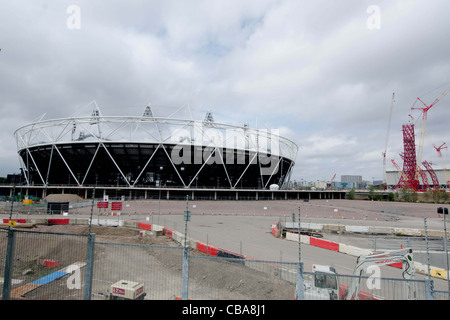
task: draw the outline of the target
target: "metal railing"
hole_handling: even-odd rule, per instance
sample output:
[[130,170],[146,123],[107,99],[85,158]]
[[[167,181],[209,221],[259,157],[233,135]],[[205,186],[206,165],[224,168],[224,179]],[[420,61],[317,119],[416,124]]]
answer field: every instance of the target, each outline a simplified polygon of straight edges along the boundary
[[396,236],[372,236],[370,239],[371,245],[371,249],[375,251],[380,250],[394,250],[403,247],[411,248],[415,251],[427,250],[427,245],[429,250],[440,251],[444,251],[444,243],[443,238],[435,237],[428,237],[428,244],[425,237],[412,237],[406,236],[402,237]]

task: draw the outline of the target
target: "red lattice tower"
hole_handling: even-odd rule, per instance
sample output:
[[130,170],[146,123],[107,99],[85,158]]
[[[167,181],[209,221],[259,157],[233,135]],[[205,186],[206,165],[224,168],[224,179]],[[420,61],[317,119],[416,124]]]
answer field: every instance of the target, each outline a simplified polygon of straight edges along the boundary
[[402,181],[398,182],[407,183],[412,189],[417,190],[419,187],[418,173],[416,161],[416,152],[415,139],[414,124],[406,124],[402,126],[403,132],[403,143],[404,147],[403,158],[403,171],[406,176],[407,181]]
[[439,182],[437,177],[432,167],[430,166],[433,164],[426,161],[423,161],[422,163],[427,170],[430,176],[431,177],[433,182],[433,186],[435,189],[439,189]]

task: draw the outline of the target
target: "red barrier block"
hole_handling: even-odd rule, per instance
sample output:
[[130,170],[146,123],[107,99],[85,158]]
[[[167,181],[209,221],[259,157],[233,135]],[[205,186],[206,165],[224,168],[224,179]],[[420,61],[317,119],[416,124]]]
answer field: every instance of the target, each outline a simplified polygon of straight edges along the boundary
[[153,229],[151,228],[152,226],[150,223],[138,222],[138,227],[139,229],[151,231]]
[[170,238],[172,238],[173,232],[173,230],[168,228],[163,228],[163,234],[169,237]]
[[[26,219],[10,219],[12,220],[10,221],[14,221],[18,223],[26,223]],[[8,219],[3,219],[3,223],[8,223],[10,220]]]
[[217,256],[218,248],[212,246],[208,246],[208,251],[207,253],[214,256]]
[[200,242],[197,242],[197,250],[201,251],[202,252],[207,253],[207,246],[204,244]]
[[316,238],[312,237],[310,237],[310,245],[316,246],[322,248],[334,251],[339,251],[339,244],[334,242],[329,241]]
[[217,256],[218,248],[217,248],[213,246],[207,246],[206,244],[199,242],[197,242],[197,250],[202,251],[200,252],[206,253],[210,255]]
[[65,225],[69,224],[69,219],[48,219],[48,223],[51,224],[61,225]]

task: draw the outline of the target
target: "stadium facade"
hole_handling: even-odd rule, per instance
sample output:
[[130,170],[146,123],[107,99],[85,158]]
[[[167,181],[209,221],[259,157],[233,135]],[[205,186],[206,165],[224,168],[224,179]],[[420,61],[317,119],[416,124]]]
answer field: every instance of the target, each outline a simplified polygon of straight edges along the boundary
[[36,185],[51,186],[60,185],[91,186],[206,188],[236,188],[267,189],[272,185],[278,185],[280,189],[288,185],[299,149],[294,142],[279,135],[277,130],[264,130],[252,129],[248,125],[238,126],[214,122],[213,115],[209,111],[203,120],[195,120],[191,117],[179,117],[172,115],[162,117],[154,115],[153,107],[147,106],[141,116],[103,116],[96,104],[91,115],[38,121],[19,128],[14,132],[25,185]]

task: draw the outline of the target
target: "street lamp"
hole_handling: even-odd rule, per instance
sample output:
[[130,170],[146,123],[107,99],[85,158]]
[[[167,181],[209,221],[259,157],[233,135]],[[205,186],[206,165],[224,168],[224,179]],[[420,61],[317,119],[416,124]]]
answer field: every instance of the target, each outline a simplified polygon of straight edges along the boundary
[[438,209],[437,207],[437,213],[439,214],[443,214],[444,218],[444,249],[446,257],[446,271],[448,287],[448,291],[450,292],[449,270],[449,260],[447,246],[447,234],[446,221],[446,217],[448,214],[448,208],[439,207]]

